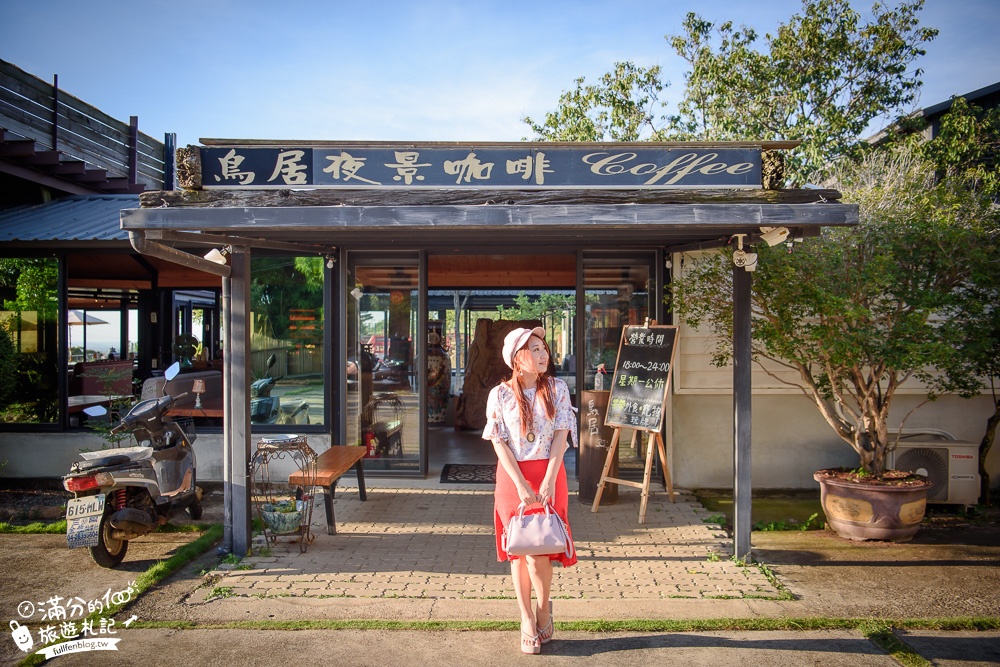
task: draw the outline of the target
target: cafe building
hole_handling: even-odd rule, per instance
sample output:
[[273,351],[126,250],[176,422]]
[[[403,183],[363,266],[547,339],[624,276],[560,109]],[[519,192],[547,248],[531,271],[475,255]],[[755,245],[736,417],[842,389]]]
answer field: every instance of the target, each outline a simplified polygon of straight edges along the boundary
[[[782,190],[782,152],[794,142],[704,144],[400,143],[201,140],[203,145],[178,150],[178,190],[142,193],[141,207],[122,211],[121,224],[139,253],[221,278],[219,338],[224,396],[202,405],[202,417],[223,426],[216,453],[233,518],[230,547],[238,551],[249,543],[247,465],[257,439],[269,433],[302,433],[316,446],[367,446],[366,475],[425,477],[449,463],[489,462],[492,451],[480,438],[486,394],[504,375],[499,346],[511,327],[538,323],[546,328],[555,373],[567,381],[580,408],[587,393],[610,382],[624,326],[671,323],[666,307],[671,278],[686,257],[733,244],[794,241],[818,234],[822,226],[857,224],[857,207],[840,203],[834,190]],[[738,497],[737,542],[749,540],[751,374],[749,339],[751,270],[733,266],[734,368],[704,369],[704,338],[680,336],[662,434],[674,482],[689,486],[735,486]],[[278,378],[273,390],[285,410],[273,421],[254,414],[257,402],[246,389],[265,372]],[[623,437],[619,463],[622,477],[641,471],[645,440]],[[723,372],[729,401],[705,405],[691,379],[710,390]],[[591,419],[583,421],[580,440],[599,435]],[[769,421],[752,429],[770,438],[780,427]],[[706,463],[705,451],[723,455]]]

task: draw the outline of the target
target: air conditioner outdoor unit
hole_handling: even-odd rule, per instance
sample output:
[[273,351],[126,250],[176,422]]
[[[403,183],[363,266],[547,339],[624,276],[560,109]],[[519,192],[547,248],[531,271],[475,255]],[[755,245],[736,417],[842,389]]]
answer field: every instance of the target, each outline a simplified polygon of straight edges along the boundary
[[904,438],[888,456],[887,466],[891,468],[923,473],[934,483],[928,494],[927,502],[933,504],[952,504],[973,505],[978,502],[980,491],[980,476],[978,470],[978,444],[955,440],[925,440],[921,438]]

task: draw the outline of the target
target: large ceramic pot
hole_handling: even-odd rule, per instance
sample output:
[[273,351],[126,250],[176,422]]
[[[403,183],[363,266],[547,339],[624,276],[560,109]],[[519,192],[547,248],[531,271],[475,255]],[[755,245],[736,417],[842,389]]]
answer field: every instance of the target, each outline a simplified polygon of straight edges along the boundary
[[925,514],[927,493],[932,483],[928,481],[911,481],[897,485],[868,483],[845,478],[841,469],[816,471],[814,478],[820,485],[822,506],[826,515],[828,525],[842,537],[854,540],[877,540],[903,542],[911,540],[919,528]]

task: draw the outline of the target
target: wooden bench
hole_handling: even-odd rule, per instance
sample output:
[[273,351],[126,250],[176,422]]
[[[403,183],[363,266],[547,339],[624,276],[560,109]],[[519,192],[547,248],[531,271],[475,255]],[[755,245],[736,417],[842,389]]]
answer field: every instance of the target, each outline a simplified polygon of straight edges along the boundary
[[[333,505],[333,497],[336,485],[341,476],[353,467],[356,471],[359,490],[359,497],[361,501],[367,501],[367,496],[364,479],[363,459],[367,451],[365,446],[333,446],[317,457],[317,468],[314,484],[324,488],[324,501],[327,518],[328,534],[332,535],[336,534],[336,529]],[[299,471],[289,476],[289,484],[304,487],[308,482],[305,475]]]

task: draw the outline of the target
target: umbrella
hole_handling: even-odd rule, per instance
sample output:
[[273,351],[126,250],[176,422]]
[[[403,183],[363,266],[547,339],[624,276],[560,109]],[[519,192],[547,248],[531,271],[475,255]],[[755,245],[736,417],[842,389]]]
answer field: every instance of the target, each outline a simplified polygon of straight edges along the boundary
[[77,310],[69,310],[67,320],[69,325],[107,324],[108,322],[90,314],[85,311]]
[[[108,324],[108,322],[90,314],[82,310],[69,310],[67,316],[67,323],[71,326],[82,326],[94,324]],[[86,329],[84,329],[83,342],[84,355],[86,355]],[[68,336],[69,349],[72,350],[72,342],[71,333]]]

